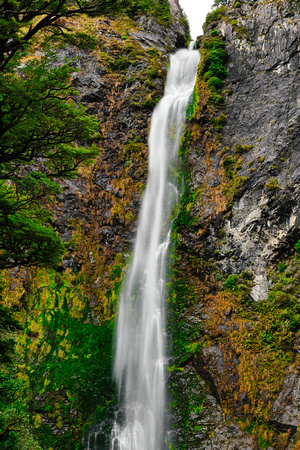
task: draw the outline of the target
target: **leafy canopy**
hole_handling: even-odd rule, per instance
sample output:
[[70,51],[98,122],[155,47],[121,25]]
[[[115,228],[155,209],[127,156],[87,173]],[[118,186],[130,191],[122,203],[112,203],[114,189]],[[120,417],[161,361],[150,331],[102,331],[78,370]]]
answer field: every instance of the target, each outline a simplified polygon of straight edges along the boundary
[[4,69],[8,63],[25,44],[30,42],[32,38],[42,30],[53,32],[56,30],[62,31],[63,27],[61,19],[71,17],[80,14],[86,13],[98,15],[105,14],[115,14],[122,10],[132,3],[130,0],[78,0],[74,1],[60,0],[3,0],[0,5],[0,70]]
[[70,83],[71,67],[69,63],[56,67],[54,55],[48,52],[39,59],[31,60],[21,66],[20,55],[10,62],[0,74],[0,269],[18,266],[40,265],[57,267],[64,252],[64,246],[51,225],[51,214],[46,212],[45,201],[50,202],[52,197],[60,194],[60,188],[54,180],[74,176],[80,164],[89,164],[96,156],[99,150],[93,145],[78,146],[77,142],[90,142],[99,138],[97,131],[98,125],[94,118],[87,115],[82,107],[77,105],[73,99],[77,93]]

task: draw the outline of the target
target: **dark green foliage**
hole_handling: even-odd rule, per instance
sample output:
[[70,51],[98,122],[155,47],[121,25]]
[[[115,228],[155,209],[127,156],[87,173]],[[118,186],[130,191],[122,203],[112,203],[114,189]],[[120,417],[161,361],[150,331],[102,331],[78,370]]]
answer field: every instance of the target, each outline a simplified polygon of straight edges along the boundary
[[154,17],[161,23],[168,26],[171,22],[171,17],[169,4],[167,0],[160,0],[159,2],[155,0],[139,0],[137,1],[132,1],[130,6],[126,8],[127,14],[134,18],[138,16],[146,14],[150,15]]
[[223,81],[228,75],[227,71],[224,65],[228,57],[226,50],[224,49],[225,45],[223,41],[218,36],[213,36],[202,41],[201,46],[201,52],[202,56],[201,67],[201,74],[203,77],[212,93],[209,102],[217,106],[224,104],[224,98],[221,94],[223,85]]
[[[205,73],[204,77],[205,81],[209,81],[210,78],[216,77],[220,79],[220,80],[224,80],[227,76],[228,74],[226,69],[218,63],[211,63],[208,72]],[[222,83],[218,89],[221,89],[223,85],[223,83]]]
[[222,112],[219,116],[215,118],[213,117],[211,120],[211,122],[214,128],[217,132],[221,130],[225,124],[227,119],[227,115]]
[[131,63],[131,62],[127,57],[123,56],[119,56],[111,65],[113,69],[121,72],[124,71],[126,71],[129,66]]
[[224,97],[220,94],[216,93],[212,93],[212,94],[209,100],[209,103],[214,104],[214,105],[219,106],[223,105],[225,101]]
[[235,159],[230,156],[227,155],[222,162],[225,173],[225,174],[228,178],[232,178],[233,176],[233,172],[235,163]]
[[212,77],[210,77],[207,82],[207,84],[210,90],[212,91],[216,91],[222,89],[223,83],[223,81],[219,78],[216,76]]
[[186,118],[189,120],[191,120],[194,114],[194,112],[196,105],[197,98],[196,97],[196,86],[193,91],[192,101],[190,102],[189,102],[186,113]]
[[233,274],[229,275],[225,281],[223,283],[223,289],[232,291],[245,293],[246,295],[244,298],[242,297],[243,300],[246,301],[250,290],[253,286],[253,280],[254,276],[252,272],[245,271],[240,274]]
[[247,152],[253,149],[253,145],[246,145],[238,144],[235,149],[235,153],[238,155],[242,155],[242,154]]
[[[40,202],[60,193],[60,187],[53,181],[54,177],[64,178],[74,176],[80,164],[88,164],[98,153],[95,148],[75,145],[76,140],[83,142],[96,137],[97,122],[91,117],[86,115],[83,108],[77,106],[72,98],[76,93],[69,83],[72,67],[68,64],[58,67],[49,67],[54,54],[46,54],[39,60],[30,61],[22,67],[22,76],[18,76],[15,68],[21,62],[16,58],[14,64],[8,64],[4,72],[0,72],[0,151],[0,227],[0,269],[23,265],[58,266],[65,247],[51,226],[51,216]],[[9,188],[4,180],[10,180]]]
[[229,276],[225,282],[224,285],[227,289],[231,289],[230,290],[235,288],[238,278],[238,276],[233,274],[231,275],[229,275]]
[[24,383],[19,380],[17,376],[17,369],[14,363],[15,356],[14,347],[17,332],[21,330],[21,326],[13,317],[11,313],[7,308],[0,306],[0,449],[15,450],[19,450],[20,448],[36,450],[40,448],[34,441],[30,433],[29,417],[26,408],[22,400],[22,396],[24,392]]
[[10,179],[18,175],[22,164],[29,164],[36,158],[40,158],[40,162],[47,168],[51,177],[64,176],[72,176],[81,162],[89,161],[96,155],[96,151],[83,147],[74,146],[74,141],[88,140],[95,133],[97,126],[96,121],[85,114],[82,108],[78,107],[71,99],[76,93],[69,83],[72,68],[67,64],[56,68],[50,67],[50,60],[55,57],[52,53],[39,60],[29,61],[22,69],[22,77],[17,76],[13,65],[4,73],[0,73],[0,84],[1,88],[0,101],[1,114],[0,119],[0,179]]
[[285,263],[281,262],[279,262],[278,265],[278,271],[281,273],[283,273],[287,267],[287,265]]
[[65,249],[64,245],[51,226],[45,226],[45,222],[50,220],[51,216],[47,211],[40,208],[39,199],[60,192],[60,188],[43,174],[35,172],[31,172],[17,183],[15,187],[8,187],[5,182],[0,182],[0,269],[13,267],[21,265],[25,266],[40,265],[47,267],[58,266]]
[[42,31],[46,31],[50,35],[57,35],[57,31],[64,34],[64,24],[59,19],[76,16],[78,14],[88,13],[92,15],[112,14],[113,15],[123,11],[132,5],[131,0],[98,0],[71,2],[64,0],[57,2],[50,2],[46,0],[15,0],[11,2],[1,2],[0,9],[0,71],[4,69],[8,63],[12,60],[20,49],[24,49],[27,43],[31,42],[32,38]]
[[73,46],[80,48],[93,50],[97,48],[98,44],[97,40],[89,34],[82,32],[78,32],[70,33],[64,32],[64,34],[58,33],[57,36],[53,36],[53,41],[56,40],[60,40],[65,43],[67,43]]
[[300,252],[300,239],[295,245],[295,250],[298,252]]
[[[206,39],[204,40],[202,45],[204,49],[212,49],[216,50],[217,49],[223,49],[225,48],[225,44],[220,38],[216,37],[211,37],[213,38]],[[227,57],[227,53],[226,50],[224,54],[224,51],[222,54],[220,51],[219,55],[222,55],[222,60],[225,61]]]
[[277,179],[275,178],[270,178],[266,184],[265,185],[265,189],[270,192],[274,192],[281,189],[280,185],[279,184]]
[[210,13],[207,14],[205,22],[203,26],[205,32],[209,24],[219,21],[221,18],[225,16],[227,8],[223,3],[222,5]]

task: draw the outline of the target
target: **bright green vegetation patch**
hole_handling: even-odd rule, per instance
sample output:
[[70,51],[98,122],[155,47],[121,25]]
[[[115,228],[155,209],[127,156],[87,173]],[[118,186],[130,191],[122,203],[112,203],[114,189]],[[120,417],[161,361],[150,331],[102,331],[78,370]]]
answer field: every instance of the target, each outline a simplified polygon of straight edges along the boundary
[[211,118],[210,122],[211,122],[213,126],[215,131],[219,132],[224,126],[226,123],[227,118],[226,114],[222,112],[218,117],[215,117]]
[[265,185],[265,189],[270,192],[274,192],[281,189],[280,185],[279,184],[277,179],[275,178],[270,178],[266,184]]
[[15,450],[41,450],[31,433],[32,429],[27,408],[23,401],[25,395],[26,389],[25,383],[17,378],[17,368],[15,362],[15,354],[14,350],[17,333],[22,329],[20,325],[11,315],[7,308],[0,306],[0,449]]
[[160,0],[159,2],[155,0],[140,0],[132,2],[131,6],[126,9],[127,14],[131,17],[135,18],[142,15],[149,15],[155,17],[158,22],[164,25],[170,25],[172,18],[171,18],[169,2],[166,0]]
[[200,73],[206,82],[211,92],[211,96],[209,102],[217,106],[221,105],[224,101],[222,94],[223,81],[226,77],[228,73],[224,65],[227,61],[228,55],[225,49],[225,44],[216,34],[214,33],[209,37],[204,37],[201,42],[201,54],[202,56]]
[[[190,175],[188,167],[188,163],[187,154],[191,140],[192,140],[192,136],[189,130],[186,130],[182,139],[182,145],[180,151],[180,161],[181,171],[183,175],[182,179],[178,179],[179,189],[181,197],[180,198],[180,206],[179,211],[175,211],[178,213],[175,218],[174,223],[174,229],[178,230],[182,227],[187,226],[191,228],[196,224],[197,218],[191,214],[191,210],[196,201],[200,201],[201,193],[201,186],[199,189],[193,190],[190,183]],[[193,116],[196,102],[196,95],[194,89],[193,97],[193,101],[187,113]]]
[[81,448],[80,443],[83,431],[93,424],[96,416],[96,409],[102,408],[110,404],[114,398],[114,391],[111,377],[113,332],[114,324],[112,320],[107,321],[99,325],[91,322],[87,300],[64,279],[53,274],[48,280],[48,285],[41,287],[27,300],[32,306],[26,318],[24,325],[24,330],[18,342],[18,353],[22,355],[22,360],[19,365],[21,378],[26,382],[30,393],[29,401],[36,429],[35,433],[43,448],[57,447],[61,449],[72,448]]

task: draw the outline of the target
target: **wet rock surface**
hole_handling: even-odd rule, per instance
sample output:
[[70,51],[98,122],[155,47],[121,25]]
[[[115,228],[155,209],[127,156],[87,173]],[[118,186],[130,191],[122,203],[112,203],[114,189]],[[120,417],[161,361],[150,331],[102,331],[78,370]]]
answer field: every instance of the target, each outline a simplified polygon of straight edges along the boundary
[[[234,9],[229,17],[238,21],[238,27],[243,27],[246,31],[243,38],[232,24],[222,21],[217,25],[224,39],[229,56],[227,85],[232,90],[226,101],[225,112],[228,117],[222,133],[222,146],[228,146],[232,153],[237,144],[253,145],[253,148],[243,155],[243,163],[239,175],[248,177],[247,183],[233,207],[231,217],[226,221],[227,249],[233,254],[230,260],[222,259],[219,263],[222,268],[235,273],[250,267],[254,271],[257,278],[257,286],[253,293],[254,300],[266,298],[265,267],[294,244],[299,237],[299,136],[298,125],[300,120],[299,97],[299,69],[300,17],[297,12],[291,13],[290,4],[282,1],[278,7],[274,3],[254,2],[252,8],[251,3],[240,9]],[[277,190],[267,190],[266,185],[271,178],[277,178],[279,186]],[[231,259],[235,256],[239,258],[237,263]]]
[[[234,450],[238,449],[247,450],[253,449],[253,442],[252,438],[248,433],[241,431],[239,427],[230,416],[225,417],[222,410],[215,397],[207,387],[206,382],[200,378],[196,370],[192,365],[187,365],[182,373],[171,375],[169,382],[171,382],[173,391],[175,392],[176,404],[171,421],[177,423],[186,419],[193,428],[194,432],[187,434],[184,432],[185,424],[181,423],[181,430],[176,434],[175,443],[180,448],[187,448],[191,450],[211,450],[215,449],[219,450],[228,449]],[[186,405],[188,399],[193,399],[190,404]]]
[[[178,239],[182,249],[194,258],[195,254],[227,277],[231,274],[240,274],[246,270],[253,274],[253,284],[248,300],[246,311],[252,311],[252,304],[266,300],[273,285],[267,271],[293,253],[295,244],[300,237],[299,183],[300,179],[299,131],[300,113],[299,103],[300,19],[299,10],[290,2],[247,1],[234,8],[235,2],[230,2],[224,18],[209,25],[206,31],[206,37],[216,29],[228,53],[227,69],[228,75],[224,83],[225,103],[215,113],[216,118],[223,112],[226,116],[226,123],[218,132],[218,136],[209,142],[208,124],[211,118],[208,107],[202,108],[201,117],[191,126],[192,134],[197,127],[205,129],[188,149],[188,160],[191,177],[190,184],[197,200],[193,204],[191,212],[194,222],[192,226],[183,226]],[[208,346],[198,352],[190,363],[202,381],[196,388],[201,396],[201,383],[205,380],[208,391],[215,403],[210,405],[211,423],[215,424],[213,443],[205,433],[197,445],[193,444],[189,433],[187,439],[191,439],[187,448],[250,448],[264,448],[256,438],[245,433],[239,442],[237,430],[221,425],[226,437],[218,433],[217,409],[229,404],[235,418],[245,421],[249,399],[240,387],[242,381],[238,378],[242,370],[246,370],[239,354],[233,351],[226,339],[227,333],[238,333],[240,325],[248,329],[249,341],[251,341],[253,323],[258,320],[254,313],[249,323],[236,325],[230,318],[232,312],[214,310],[210,302],[220,288],[209,287],[202,317],[210,325],[213,313],[219,320],[213,336],[208,328],[200,331],[208,336]],[[288,436],[284,444],[277,443],[273,448],[293,448],[299,419],[299,380],[298,369],[287,364],[283,381],[276,394],[267,391],[256,392],[256,405],[270,403],[270,424],[275,430]],[[245,181],[229,207],[222,191],[228,180],[224,182],[224,154],[236,158],[236,148],[239,144],[248,147],[242,155],[237,177],[245,177]],[[255,364],[249,361],[249,377],[255,376]],[[200,285],[203,280],[210,278],[200,271],[196,273]],[[180,381],[184,374],[173,374]],[[221,293],[219,299],[221,307],[224,300]],[[195,341],[202,339],[200,332]],[[230,442],[236,436],[237,443]]]

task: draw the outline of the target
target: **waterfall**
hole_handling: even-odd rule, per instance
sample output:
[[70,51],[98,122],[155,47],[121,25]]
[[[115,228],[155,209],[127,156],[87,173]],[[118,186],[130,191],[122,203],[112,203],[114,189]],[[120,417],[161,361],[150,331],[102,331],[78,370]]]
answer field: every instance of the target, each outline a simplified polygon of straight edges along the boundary
[[164,96],[153,112],[149,140],[149,176],[143,198],[135,245],[132,260],[120,298],[117,328],[114,374],[119,393],[120,410],[113,427],[111,438],[111,450],[162,450],[165,432],[164,421],[165,397],[165,334],[164,290],[166,261],[171,229],[171,214],[178,196],[176,185],[176,169],[177,155],[185,119],[186,109],[195,84],[197,67],[200,58],[199,51],[182,49],[171,55]]

